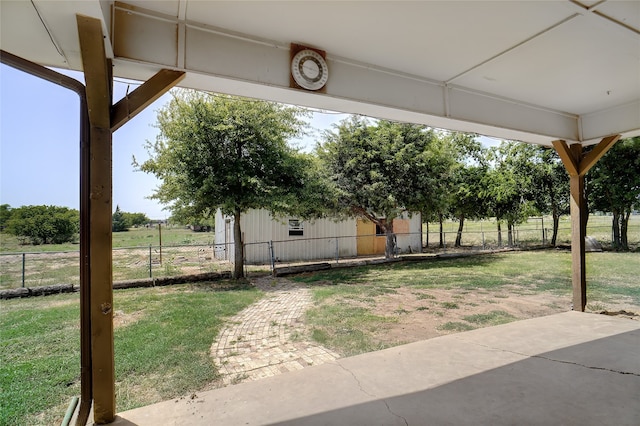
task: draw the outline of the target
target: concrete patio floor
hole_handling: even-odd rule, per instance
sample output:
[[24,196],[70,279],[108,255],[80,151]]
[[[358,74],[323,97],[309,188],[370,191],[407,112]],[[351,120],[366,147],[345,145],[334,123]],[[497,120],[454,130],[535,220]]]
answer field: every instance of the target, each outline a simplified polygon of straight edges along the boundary
[[115,425],[376,425],[640,425],[640,322],[624,318],[574,312],[568,312],[445,336],[343,359],[265,379],[199,393],[120,413]]

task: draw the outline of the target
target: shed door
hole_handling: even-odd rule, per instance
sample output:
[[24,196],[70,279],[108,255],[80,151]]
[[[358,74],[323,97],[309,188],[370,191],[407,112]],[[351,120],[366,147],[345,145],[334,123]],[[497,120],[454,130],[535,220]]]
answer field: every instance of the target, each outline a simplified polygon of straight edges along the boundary
[[372,222],[364,219],[358,218],[356,224],[357,252],[357,256],[381,254],[384,253],[385,243],[385,237],[376,237],[376,225]]

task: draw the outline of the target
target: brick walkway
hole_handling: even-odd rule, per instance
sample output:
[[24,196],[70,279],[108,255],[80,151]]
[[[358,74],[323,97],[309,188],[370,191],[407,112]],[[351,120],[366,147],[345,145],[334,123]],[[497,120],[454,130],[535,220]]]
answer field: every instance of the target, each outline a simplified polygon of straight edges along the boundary
[[336,360],[339,355],[309,340],[307,331],[303,321],[304,312],[312,305],[312,296],[310,290],[283,278],[263,277],[253,281],[256,286],[267,293],[263,299],[245,309],[229,320],[227,324],[211,347],[211,355],[218,367],[225,385],[255,380]]

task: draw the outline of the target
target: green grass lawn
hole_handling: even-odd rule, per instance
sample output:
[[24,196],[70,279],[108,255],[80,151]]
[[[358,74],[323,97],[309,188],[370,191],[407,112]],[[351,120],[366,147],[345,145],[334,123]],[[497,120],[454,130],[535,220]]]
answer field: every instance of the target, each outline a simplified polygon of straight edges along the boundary
[[[497,292],[551,292],[571,298],[571,253],[546,249],[542,251],[518,252],[425,262],[406,262],[326,271],[294,277],[296,281],[307,283],[313,290],[316,306],[307,312],[307,321],[313,339],[346,355],[381,349],[390,345],[374,338],[375,334],[408,312],[401,305],[388,314],[375,314],[370,308],[378,298],[408,289],[426,303],[422,309],[437,309],[441,315],[459,311],[465,302],[463,294]],[[219,376],[209,356],[210,347],[225,320],[261,297],[262,293],[254,289],[234,287],[228,291],[216,291],[222,284],[198,284],[114,292],[116,384],[118,412],[211,387]],[[77,293],[37,298],[3,301],[0,312],[0,386],[2,390],[0,425],[42,425],[59,423],[71,397],[79,394],[79,311]],[[587,254],[588,307],[623,299],[640,306],[640,254],[603,252]],[[444,322],[443,330],[463,331],[480,326],[501,324],[515,319],[509,313],[492,308],[480,314],[467,315],[456,321]],[[436,289],[456,290],[458,297],[449,301],[438,300],[428,292]]]
[[[215,381],[218,373],[209,356],[210,347],[225,320],[261,297],[261,292],[249,287],[233,287],[228,291],[217,291],[223,284],[204,284],[118,291],[114,293],[115,323],[115,350],[117,409],[121,411],[157,402],[203,389]],[[3,301],[0,313],[0,388],[2,392],[0,411],[0,425],[44,425],[59,424],[72,396],[79,395],[79,306],[78,293],[46,297]]]
[[[369,307],[375,305],[377,296],[398,291],[400,287],[413,289],[422,299],[433,298],[428,295],[428,289],[443,289],[454,290],[462,294],[472,292],[483,293],[503,291],[507,294],[530,294],[540,292],[549,292],[566,297],[568,304],[571,299],[571,254],[565,251],[545,250],[497,254],[424,262],[406,262],[326,271],[294,277],[296,281],[309,284],[313,289],[316,306],[307,313],[307,321],[315,340],[345,355],[353,355],[386,347],[375,335],[376,331],[383,330],[388,322],[395,320],[393,315],[375,315]],[[625,253],[604,252],[587,254],[588,310],[598,310],[603,304],[622,300],[640,307],[640,253]],[[450,322],[442,327],[446,330],[463,331],[479,326],[496,325],[516,319],[505,312],[493,310],[484,314],[465,317],[465,322]],[[458,302],[447,302],[437,303],[441,312],[458,309]]]

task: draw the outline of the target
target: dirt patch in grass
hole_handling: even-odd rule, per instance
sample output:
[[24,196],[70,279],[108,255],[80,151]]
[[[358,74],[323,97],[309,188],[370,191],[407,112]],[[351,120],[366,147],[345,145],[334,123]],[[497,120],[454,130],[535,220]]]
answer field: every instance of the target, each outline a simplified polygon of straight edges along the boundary
[[[571,310],[571,298],[564,295],[557,295],[551,292],[534,292],[519,286],[512,285],[494,290],[442,289],[419,289],[408,287],[396,287],[394,292],[378,294],[373,297],[351,299],[340,297],[340,303],[347,303],[355,307],[367,308],[372,315],[395,319],[386,323],[378,331],[373,333],[375,340],[386,346],[391,346],[484,327],[502,324],[513,321],[555,314]],[[640,307],[621,301],[617,304],[606,304],[609,312],[624,309],[633,312],[640,311]],[[597,312],[603,307],[599,304],[593,312]],[[334,303],[328,299],[325,303]]]

